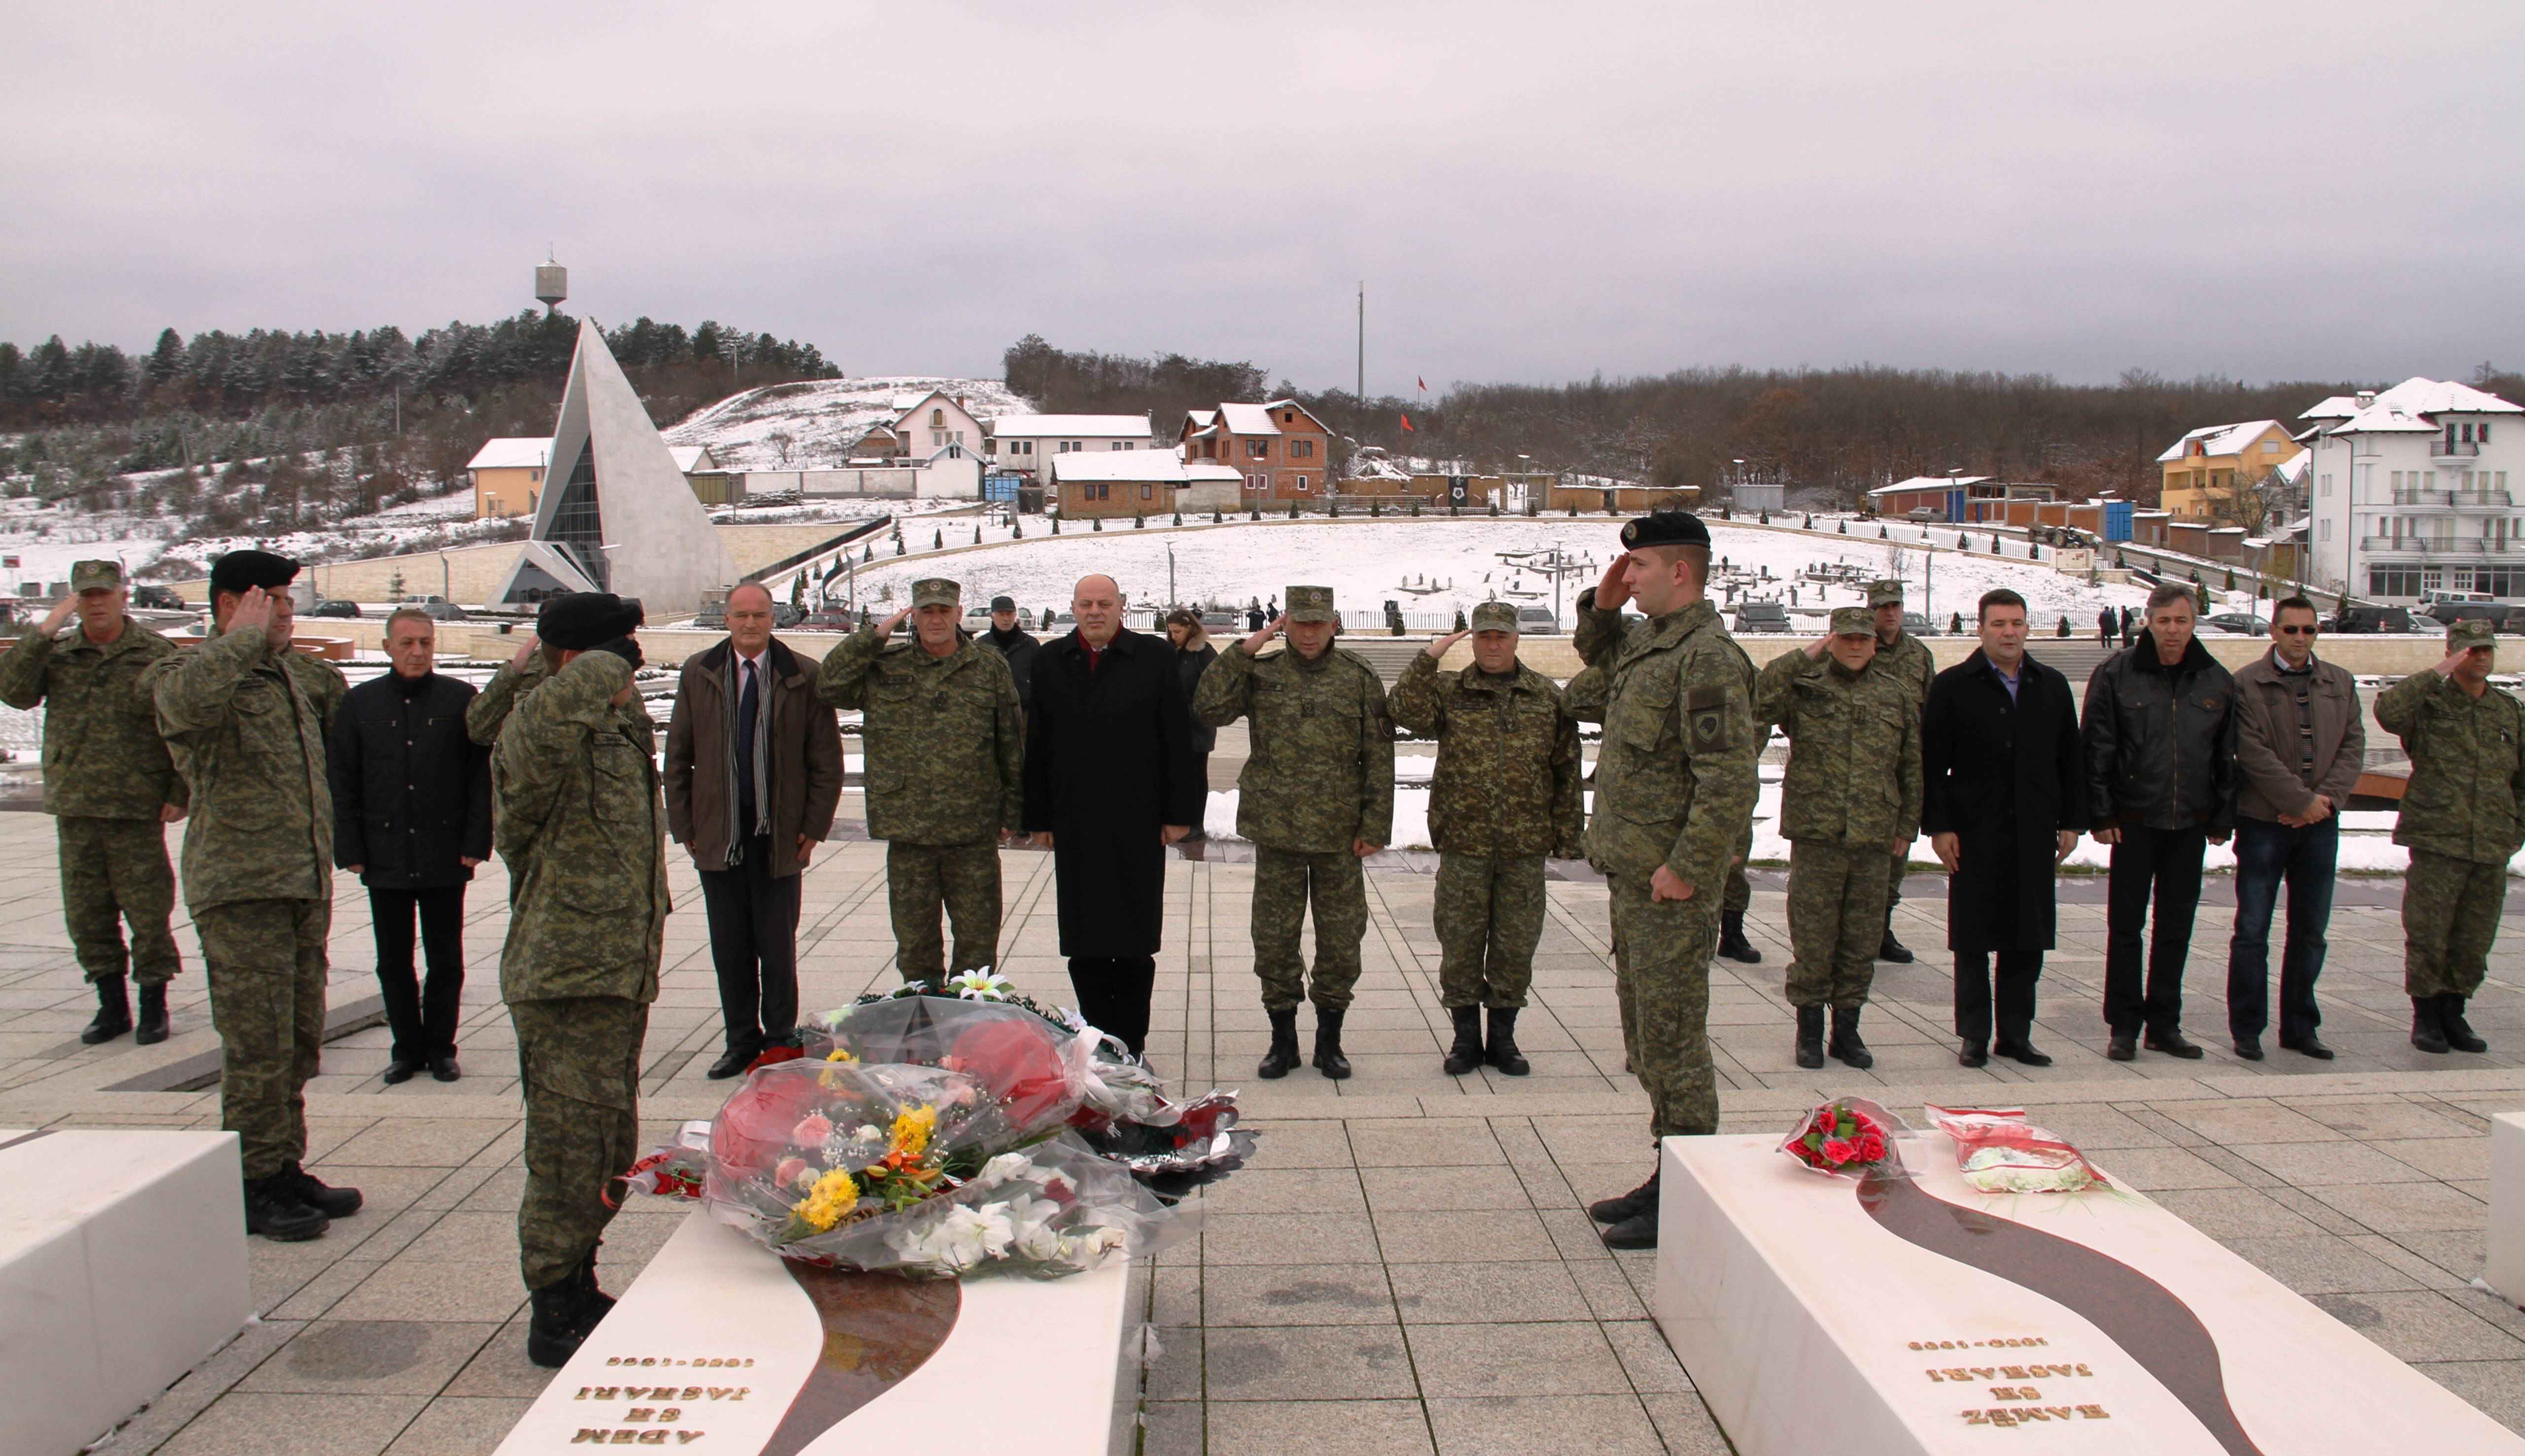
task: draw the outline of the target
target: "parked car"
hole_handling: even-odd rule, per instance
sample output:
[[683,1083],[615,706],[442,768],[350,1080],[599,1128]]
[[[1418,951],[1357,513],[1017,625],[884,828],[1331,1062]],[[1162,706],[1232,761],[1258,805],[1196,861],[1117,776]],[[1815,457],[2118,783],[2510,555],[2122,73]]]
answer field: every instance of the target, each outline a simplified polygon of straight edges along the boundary
[[2269,631],[2269,619],[2254,614],[2238,612],[2225,612],[2211,615],[2202,620],[2203,625],[2220,631],[2256,636],[2267,635]]
[[327,599],[319,602],[305,614],[311,617],[341,618],[360,618],[363,614],[358,605],[351,601]]
[[440,600],[435,600],[416,605],[419,609],[436,621],[446,622],[470,620],[469,616],[458,605]]
[[2415,630],[2411,613],[2406,608],[2396,607],[2346,607],[2338,610],[2327,630],[2338,633],[2409,633]]
[[1520,606],[1516,612],[1518,630],[1521,635],[1555,635],[1561,631],[1551,609],[1537,606]]
[[168,610],[186,610],[189,605],[172,589],[160,584],[151,583],[134,586],[131,590],[130,602],[133,607],[145,609]]
[[1940,630],[1925,613],[1906,611],[1903,618],[1904,630],[1907,635],[1918,637],[1938,635]]
[[1206,634],[1213,635],[1232,634],[1241,635],[1243,619],[1240,614],[1224,609],[1205,609],[1200,615],[1202,625]]
[[802,624],[807,631],[839,632],[849,632],[855,629],[856,620],[855,613],[843,607],[826,607],[810,612]]
[[2495,631],[2507,629],[2515,614],[2507,605],[2491,602],[2441,600],[2421,607],[2421,615],[2444,625],[2450,625],[2460,620],[2488,620]]
[[1770,601],[1750,601],[1740,605],[1732,628],[1736,634],[1787,634],[1793,629],[1784,604]]

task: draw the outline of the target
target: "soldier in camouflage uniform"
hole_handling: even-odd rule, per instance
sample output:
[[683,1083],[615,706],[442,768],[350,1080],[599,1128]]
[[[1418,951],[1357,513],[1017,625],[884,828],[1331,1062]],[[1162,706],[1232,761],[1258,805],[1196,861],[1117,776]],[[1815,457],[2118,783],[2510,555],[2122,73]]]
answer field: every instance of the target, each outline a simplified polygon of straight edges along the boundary
[[[869,835],[888,842],[889,904],[903,980],[933,983],[997,962],[1002,911],[1001,841],[1023,828],[1023,725],[1010,666],[999,654],[976,644],[960,626],[960,585],[951,579],[929,578],[913,583],[912,606],[845,639],[823,658],[816,681],[818,698],[831,707],[863,709],[864,794]],[[947,958],[940,919],[942,904],[954,927],[953,961]],[[913,641],[889,646],[890,634],[909,617],[915,625]]]
[[[1608,877],[1618,1000],[1628,1060],[1652,1101],[1652,1138],[1714,1133],[1717,1119],[1715,1076],[1706,1036],[1708,973],[1724,875],[1750,821],[1757,790],[1758,731],[1751,704],[1754,670],[1706,597],[1711,540],[1704,523],[1688,512],[1665,510],[1627,523],[1623,547],[1599,586],[1581,595],[1574,646],[1591,670],[1602,664],[1609,677],[1587,846],[1591,863]],[[1658,1230],[1658,1180],[1654,1175],[1640,1189],[1590,1207],[1609,1246],[1654,1248]],[[1634,597],[1649,619],[1625,627],[1619,607]]]
[[[1517,1012],[1526,1001],[1546,911],[1545,857],[1577,858],[1583,853],[1582,761],[1575,722],[1561,712],[1560,692],[1549,679],[1518,661],[1515,608],[1486,602],[1471,609],[1468,630],[1439,639],[1411,661],[1386,699],[1394,722],[1439,742],[1428,811],[1432,843],[1440,852],[1432,919],[1441,946],[1440,997],[1454,1021],[1454,1043],[1442,1066],[1449,1075],[1462,1075],[1485,1063],[1514,1077],[1531,1071],[1513,1041]],[[1460,671],[1442,672],[1437,665],[1448,650],[1469,635],[1474,664]]]
[[[95,1045],[134,1029],[125,975],[140,987],[136,1043],[157,1043],[170,1035],[165,987],[181,968],[171,927],[175,880],[165,848],[164,825],[182,819],[188,797],[160,736],[153,707],[137,687],[145,668],[176,650],[166,638],[129,618],[121,565],[115,560],[80,560],[73,566],[70,595],[0,659],[0,701],[22,710],[44,706],[43,809],[55,815],[65,921],[76,958],[98,997],[99,1011],[79,1040]],[[78,626],[67,634],[61,630],[74,611]],[[132,937],[128,952],[122,932],[126,920]]]
[[1825,1007],[1831,1007],[1830,1054],[1857,1070],[1874,1063],[1857,1030],[1872,979],[1873,951],[1868,932],[1882,930],[1887,859],[1909,848],[1923,805],[1918,709],[1907,684],[1888,674],[1872,615],[1856,606],[1833,610],[1830,637],[1776,657],[1758,674],[1754,710],[1758,721],[1781,726],[1793,744],[1782,787],[1781,829],[1792,845],[1788,912],[1793,950],[1785,991],[1797,1014],[1796,1060],[1803,1068],[1821,1068],[1825,1059]]
[[[1919,719],[1938,670],[1933,654],[1926,644],[1904,629],[1904,584],[1899,578],[1870,581],[1866,590],[1878,644],[1876,658],[1878,669],[1902,684],[1911,695],[1911,713]],[[1883,934],[1875,958],[1898,964],[1911,964],[1916,956],[1893,934],[1892,915],[1902,898],[1902,882],[1908,862],[1909,845],[1896,853],[1888,872],[1888,892]]]
[[[1206,669],[1191,705],[1196,719],[1214,728],[1249,716],[1250,750],[1239,783],[1238,832],[1257,847],[1251,935],[1272,1040],[1257,1075],[1281,1078],[1298,1063],[1296,1006],[1311,997],[1317,1019],[1312,1066],[1336,1081],[1352,1074],[1339,1038],[1359,975],[1366,916],[1362,860],[1384,847],[1391,835],[1394,772],[1393,731],[1381,680],[1364,659],[1332,645],[1340,627],[1332,588],[1293,585],[1284,614],[1224,652]],[[1316,957],[1311,990],[1299,941],[1310,900],[1314,914]],[[1288,648],[1265,653],[1273,637],[1285,632]]]
[[305,1172],[304,1086],[318,1071],[324,1022],[331,898],[333,814],[325,768],[325,740],[347,689],[340,671],[290,647],[294,611],[286,588],[298,563],[261,552],[243,551],[221,557],[210,577],[214,624],[201,647],[161,657],[141,677],[174,765],[190,791],[191,820],[181,851],[184,899],[203,946],[214,1022],[223,1042],[222,1126],[239,1135],[247,1230],[277,1239],[309,1239],[361,1205],[357,1190],[329,1189]]
[[2412,764],[2392,839],[2410,849],[2402,911],[2405,946],[2405,988],[2413,1005],[2412,1045],[2426,1052],[2487,1050],[2464,1017],[2465,1003],[2483,982],[2504,900],[2508,862],[2525,841],[2525,707],[2512,696],[2488,684],[2496,650],[2491,623],[2464,619],[2448,631],[2449,655],[2436,668],[2411,675],[2376,698],[2376,722],[2400,738]]
[[[1753,846],[1753,828],[1749,820],[1746,831],[1735,848],[1730,868],[1726,873],[1721,903],[1720,931],[1715,949],[1716,956],[1748,964],[1758,964],[1762,958],[1759,950],[1744,933],[1744,920],[1750,909],[1751,887],[1746,867]],[[1758,762],[1767,744],[1766,733],[1762,742],[1757,742],[1755,752]]]
[[637,1083],[650,1003],[657,997],[665,920],[670,908],[665,871],[665,819],[654,753],[654,727],[634,689],[641,607],[611,594],[582,592],[546,600],[537,616],[541,684],[515,701],[493,750],[494,842],[512,876],[511,920],[501,958],[501,991],[518,1035],[527,1179],[518,1223],[521,1277],[530,1293],[529,1357],[539,1367],[562,1365],[612,1303],[596,1284],[596,1249],[613,1215],[608,1185],[638,1158]]

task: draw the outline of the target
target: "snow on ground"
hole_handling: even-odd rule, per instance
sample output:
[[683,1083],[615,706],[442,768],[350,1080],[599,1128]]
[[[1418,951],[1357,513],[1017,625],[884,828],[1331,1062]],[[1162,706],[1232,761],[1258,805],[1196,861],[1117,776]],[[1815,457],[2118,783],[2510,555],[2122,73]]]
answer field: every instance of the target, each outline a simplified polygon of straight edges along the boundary
[[[663,433],[669,446],[707,445],[722,467],[763,470],[840,467],[846,464],[850,447],[874,423],[891,423],[901,413],[896,400],[936,390],[964,400],[966,411],[979,420],[1032,411],[1032,405],[1000,381],[930,376],[872,377],[790,383],[749,390],[705,408]],[[781,433],[792,437],[786,462],[770,436]],[[966,442],[978,451],[980,441]]]

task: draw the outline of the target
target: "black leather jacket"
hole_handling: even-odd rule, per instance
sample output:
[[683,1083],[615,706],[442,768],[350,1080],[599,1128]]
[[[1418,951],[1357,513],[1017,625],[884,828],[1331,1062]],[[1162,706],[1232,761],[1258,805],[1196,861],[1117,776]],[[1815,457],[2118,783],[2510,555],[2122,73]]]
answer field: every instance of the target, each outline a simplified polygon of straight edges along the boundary
[[2082,726],[2087,761],[2091,819],[2096,828],[2142,826],[2160,829],[2203,828],[2221,834],[2234,827],[2238,795],[2236,689],[2232,675],[2195,639],[2177,664],[2161,664],[2152,637],[2144,632],[2134,647],[2114,655],[2096,669],[2088,685]]

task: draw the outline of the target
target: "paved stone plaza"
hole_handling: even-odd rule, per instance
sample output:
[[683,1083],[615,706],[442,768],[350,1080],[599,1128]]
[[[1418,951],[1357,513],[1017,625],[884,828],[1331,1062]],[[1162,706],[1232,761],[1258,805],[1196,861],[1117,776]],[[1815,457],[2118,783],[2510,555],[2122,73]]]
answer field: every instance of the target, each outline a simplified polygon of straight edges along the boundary
[[[1172,864],[1152,1056],[1168,1075],[1242,1089],[1260,1156],[1203,1196],[1204,1234],[1158,1260],[1147,1453],[1592,1451],[1604,1456],[1728,1449],[1646,1312],[1654,1256],[1607,1253],[1580,1205],[1636,1184],[1649,1168],[1644,1103],[1623,1073],[1599,883],[1556,880],[1533,1009],[1519,1027],[1536,1075],[1443,1077],[1426,856],[1388,856],[1369,877],[1372,926],[1349,1043],[1359,1075],[1337,1086],[1304,1069],[1278,1085],[1251,1077],[1265,1040],[1244,923],[1251,870],[1225,848],[1210,861]],[[2331,1065],[2277,1051],[2257,1066],[2228,1054],[2221,998],[2230,897],[2216,880],[2203,905],[2188,1025],[2209,1058],[2108,1063],[2098,1010],[2104,930],[2099,882],[2064,881],[2063,949],[2049,961],[2038,1039],[2058,1066],[1956,1066],[1942,966],[1882,967],[1866,1028],[1876,1072],[1796,1071],[1779,985],[1787,954],[1777,875],[1757,884],[1758,968],[1720,963],[1710,1003],[1729,1131],[1781,1129],[1823,1092],[1869,1092],[1910,1116],[1923,1099],[2022,1102],[2117,1175],[2515,1430],[2525,1431],[2525,1316],[2467,1286],[2483,1265],[2489,1112],[2525,1107],[2525,910],[2512,909],[2473,1020],[2495,1043],[2488,1057],[2425,1056],[2406,1046],[2395,884],[2345,881],[2322,991]],[[548,1377],[528,1364],[512,1223],[522,1177],[512,1036],[496,991],[507,886],[495,862],[471,891],[463,1083],[381,1086],[382,1027],[335,1040],[309,1096],[316,1171],[366,1191],[368,1209],[309,1244],[251,1243],[261,1321],[124,1430],[112,1450],[176,1456],[440,1456],[490,1451]],[[50,820],[1,813],[0,1125],[217,1127],[217,1091],[117,1090],[174,1079],[215,1045],[190,928],[172,1040],[156,1047],[78,1045],[92,1003],[72,962],[58,911]],[[651,1022],[644,1115],[657,1138],[715,1110],[723,1088],[701,1077],[718,1045],[716,1000],[694,875],[677,854],[664,991]],[[831,1005],[893,980],[879,847],[847,841],[826,847],[808,879],[801,949],[805,1004]],[[1050,856],[1010,852],[1008,972],[1030,995],[1067,999],[1053,921]],[[333,994],[337,1007],[373,995],[365,895],[347,875],[337,880]],[[685,1211],[642,1200],[618,1219],[603,1257],[608,1285],[626,1284]],[[1943,942],[1937,881],[1916,879],[1900,927],[1914,948]]]

